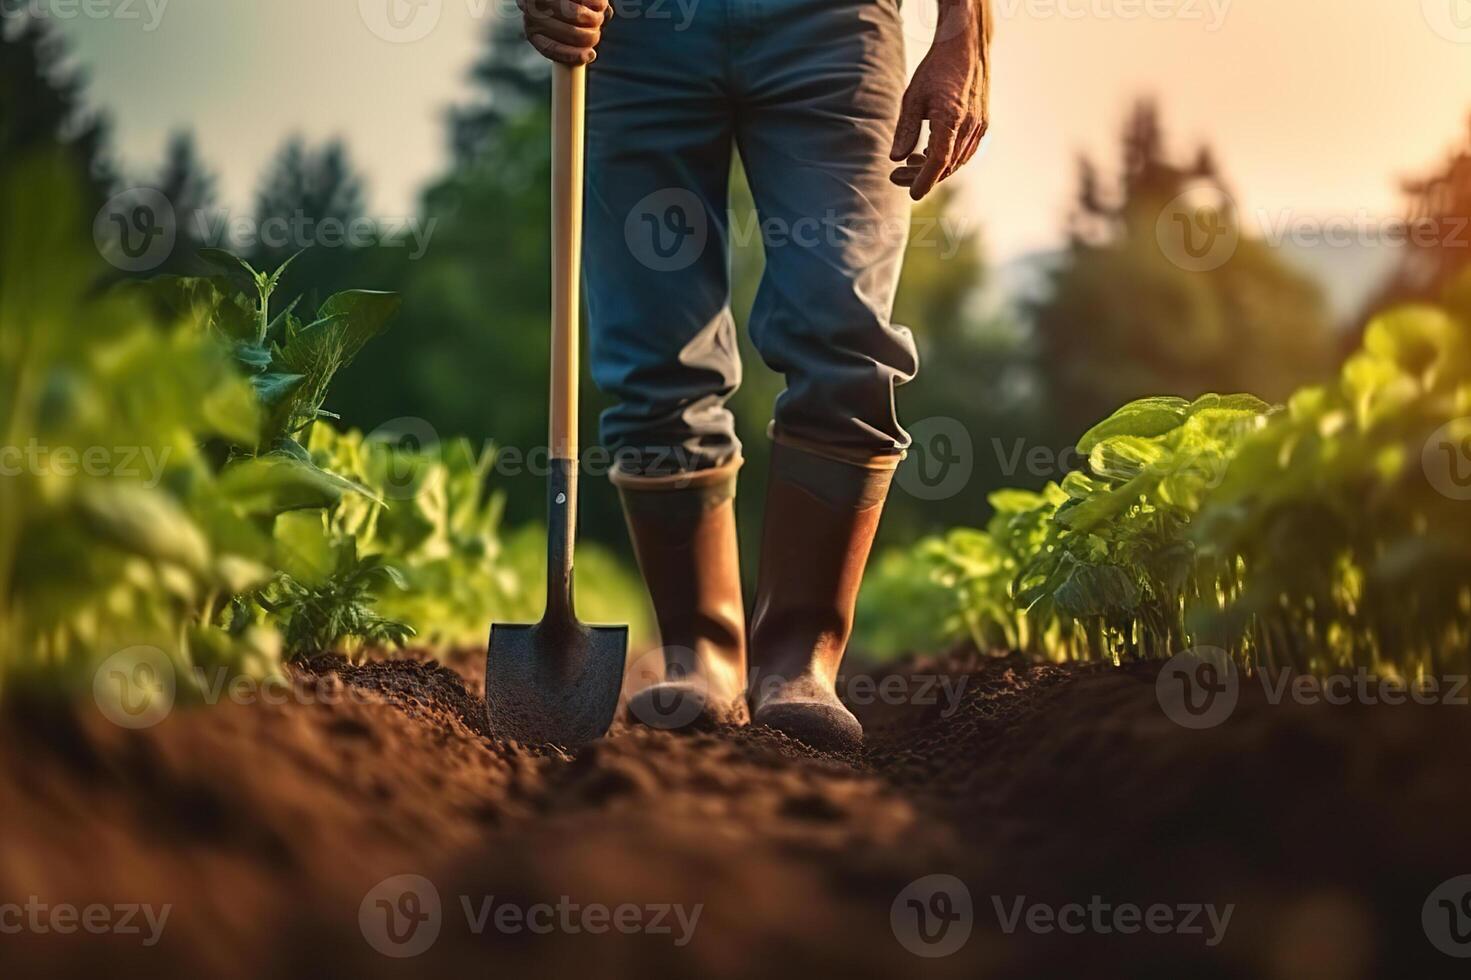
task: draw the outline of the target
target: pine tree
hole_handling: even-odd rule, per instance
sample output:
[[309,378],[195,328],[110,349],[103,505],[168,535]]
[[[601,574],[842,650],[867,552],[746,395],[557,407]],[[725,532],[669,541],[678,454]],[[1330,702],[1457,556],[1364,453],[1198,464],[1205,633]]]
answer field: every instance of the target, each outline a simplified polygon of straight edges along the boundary
[[275,268],[298,253],[306,251],[294,264],[290,275],[296,289],[312,302],[348,285],[352,242],[337,239],[365,217],[364,183],[353,168],[345,144],[335,139],[315,150],[299,135],[286,141],[267,170],[257,192],[254,217],[257,239],[243,247],[247,258],[258,268]]
[[1407,180],[1401,185],[1408,201],[1404,253],[1397,269],[1383,290],[1371,302],[1370,313],[1401,302],[1441,302],[1471,267],[1471,134],[1466,143],[1450,155],[1440,169],[1424,177]]
[[83,99],[84,75],[66,65],[67,47],[58,33],[42,20],[22,12],[8,12],[0,27],[0,155],[10,158],[24,152],[59,146],[71,152],[87,176],[88,212],[95,211],[110,194],[116,178],[108,155],[109,127],[105,117],[86,108]]
[[[1059,439],[1073,438],[1128,400],[1164,393],[1192,397],[1208,392],[1249,391],[1269,399],[1282,399],[1301,384],[1319,377],[1332,361],[1332,348],[1325,303],[1316,285],[1284,264],[1264,243],[1241,235],[1235,209],[1210,149],[1202,148],[1181,163],[1170,156],[1157,107],[1146,101],[1135,105],[1123,130],[1117,181],[1108,187],[1101,167],[1086,157],[1081,163],[1076,209],[1068,221],[1069,245],[1051,273],[1050,295],[1031,306]],[[1235,250],[1213,269],[1193,269],[1167,250],[1162,234],[1183,196],[1206,187],[1211,188],[1210,235],[1230,234]]]
[[164,271],[181,272],[190,267],[192,252],[202,245],[228,246],[229,242],[213,239],[217,227],[215,212],[217,178],[207,167],[200,156],[192,133],[181,129],[170,136],[166,145],[164,161],[156,179],[155,186],[173,206],[178,230],[174,252],[163,266]]
[[544,112],[549,98],[550,74],[549,63],[525,41],[519,21],[498,19],[493,21],[487,33],[485,50],[470,72],[476,93],[469,104],[452,109],[449,116],[451,147],[456,167],[465,167],[482,157],[510,121],[526,115],[529,111]]

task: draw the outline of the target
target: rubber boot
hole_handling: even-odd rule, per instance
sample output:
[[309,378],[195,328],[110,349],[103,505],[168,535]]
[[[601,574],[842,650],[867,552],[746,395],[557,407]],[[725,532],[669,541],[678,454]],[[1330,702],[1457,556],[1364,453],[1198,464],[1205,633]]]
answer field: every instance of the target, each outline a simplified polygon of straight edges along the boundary
[[[655,728],[705,730],[721,724],[746,724],[750,718],[744,695],[746,668],[745,619],[741,588],[734,502],[739,459],[719,468],[667,477],[636,477],[615,469],[612,480],[618,487],[640,570],[651,595],[662,646],[663,680],[634,694],[628,701],[629,720]],[[659,650],[648,656],[658,660]]]
[[854,751],[862,745],[862,726],[836,695],[835,684],[852,629],[857,594],[899,456],[889,456],[863,461],[838,461],[780,442],[773,449],[772,473],[766,500],[758,587],[750,637],[753,665],[750,690],[754,724],[775,728],[815,748],[830,751]]

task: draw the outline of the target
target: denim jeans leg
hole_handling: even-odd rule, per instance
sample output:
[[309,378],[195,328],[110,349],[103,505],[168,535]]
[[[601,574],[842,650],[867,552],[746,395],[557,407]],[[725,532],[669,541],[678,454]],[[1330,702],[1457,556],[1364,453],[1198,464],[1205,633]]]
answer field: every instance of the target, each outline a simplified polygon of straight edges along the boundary
[[740,447],[726,402],[741,381],[738,347],[730,309],[727,196],[732,147],[732,116],[724,81],[727,48],[721,0],[699,5],[687,16],[677,6],[627,5],[609,22],[589,77],[584,267],[593,378],[617,403],[602,417],[602,438],[622,469],[640,476],[711,468],[739,456]]
[[849,459],[901,454],[910,442],[895,412],[895,388],[913,378],[919,365],[911,331],[890,321],[909,230],[910,202],[906,191],[889,182],[889,154],[906,82],[903,34],[897,0],[735,0],[753,39],[735,63],[739,104],[736,138],[760,216],[767,263],[751,316],[751,336],[764,360],[787,378],[787,389],[776,403],[775,435],[807,447],[825,447],[836,457]]

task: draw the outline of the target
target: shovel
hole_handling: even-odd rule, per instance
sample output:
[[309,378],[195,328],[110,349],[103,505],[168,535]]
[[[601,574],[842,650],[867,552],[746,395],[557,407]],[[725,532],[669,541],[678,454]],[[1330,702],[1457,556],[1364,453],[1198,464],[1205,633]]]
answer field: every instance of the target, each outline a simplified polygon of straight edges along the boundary
[[491,730],[519,741],[575,747],[602,737],[610,727],[621,691],[628,637],[628,626],[586,626],[576,618],[573,601],[573,558],[576,526],[578,467],[578,317],[582,210],[586,68],[554,65],[552,128],[552,303],[547,581],[545,614],[537,625],[492,624],[486,667],[486,700]]

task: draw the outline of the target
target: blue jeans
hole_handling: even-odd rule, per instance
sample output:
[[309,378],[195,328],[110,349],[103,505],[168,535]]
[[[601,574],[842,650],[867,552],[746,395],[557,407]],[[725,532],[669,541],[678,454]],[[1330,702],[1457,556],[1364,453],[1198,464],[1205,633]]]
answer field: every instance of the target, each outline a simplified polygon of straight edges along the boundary
[[906,191],[890,183],[888,157],[906,78],[899,0],[617,0],[589,77],[584,271],[594,380],[618,401],[602,418],[603,443],[635,474],[705,469],[740,456],[728,401],[742,374],[730,302],[730,223],[727,200],[733,148],[738,149],[757,207],[767,265],[748,321],[754,347],[788,385],[775,406],[775,438],[846,459],[902,454],[910,439],[895,416],[894,389],[914,377],[918,360],[911,333],[889,319],[908,233],[909,201]]

